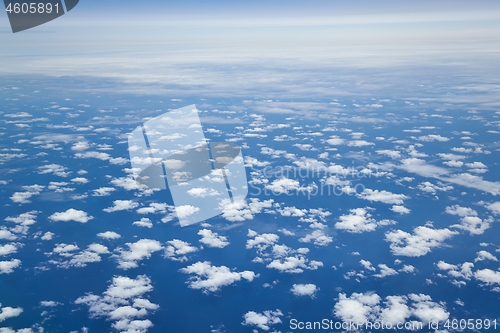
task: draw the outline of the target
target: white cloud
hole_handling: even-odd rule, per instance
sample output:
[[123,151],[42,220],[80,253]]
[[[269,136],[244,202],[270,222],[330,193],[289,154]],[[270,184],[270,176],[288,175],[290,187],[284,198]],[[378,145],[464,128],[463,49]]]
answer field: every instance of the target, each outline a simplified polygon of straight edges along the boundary
[[221,194],[217,191],[213,189],[200,187],[198,188],[193,188],[187,191],[188,194],[194,197],[199,198],[203,198],[213,196],[217,196]]
[[132,200],[116,200],[114,201],[113,202],[113,206],[104,209],[102,210],[109,213],[113,212],[125,210],[130,210],[136,208],[139,204],[136,202]]
[[390,244],[391,252],[395,255],[414,257],[418,257],[423,256],[430,252],[433,248],[441,246],[443,241],[459,233],[446,229],[434,229],[424,226],[420,226],[413,229],[413,235],[401,230],[387,232],[384,239],[392,244]]
[[279,236],[275,234],[269,233],[259,234],[254,231],[248,228],[248,232],[247,236],[249,237],[253,237],[253,239],[251,239],[247,240],[246,247],[247,249],[256,248],[260,251],[262,251],[274,244],[279,240]]
[[494,271],[490,269],[481,269],[483,270],[479,270],[474,273],[474,277],[478,280],[485,283],[489,285],[500,284],[500,272],[498,271]]
[[209,261],[195,263],[185,268],[181,269],[181,272],[188,274],[193,274],[197,275],[189,279],[188,285],[191,289],[202,289],[207,292],[207,291],[214,292],[220,289],[221,287],[230,285],[242,279],[252,282],[254,278],[259,277],[252,271],[232,272],[227,266],[212,266]]
[[346,232],[355,233],[369,232],[374,231],[377,227],[381,225],[387,225],[396,223],[390,220],[385,220],[377,221],[371,217],[372,215],[368,213],[369,207],[365,208],[358,208],[350,210],[351,214],[343,215],[339,217],[340,221],[335,224],[335,228],[346,231]]
[[475,260],[474,260],[475,262],[489,260],[498,262],[498,259],[492,254],[486,251],[482,250],[478,252],[477,251],[477,256]]
[[17,251],[17,246],[13,244],[6,244],[4,245],[0,245],[0,256],[5,256],[10,254],[18,252]]
[[375,277],[382,278],[383,278],[387,276],[397,275],[398,274],[397,271],[392,268],[389,267],[385,264],[379,264],[378,266],[380,270],[380,273],[372,275]]
[[[24,310],[20,307],[15,308],[11,307],[4,307],[0,308],[0,322],[2,322],[9,318],[11,318],[19,316],[23,311]],[[1,307],[1,303],[0,305]]]
[[50,218],[49,219],[56,222],[63,222],[74,221],[82,223],[86,223],[90,220],[94,218],[93,217],[88,215],[87,213],[81,210],[78,210],[71,208],[63,212],[57,212],[48,217]]
[[330,243],[333,242],[333,238],[323,233],[324,232],[320,230],[316,230],[311,233],[299,239],[299,242],[309,243],[312,242],[316,245],[319,246],[326,246]]
[[284,177],[283,178],[277,179],[271,182],[271,184],[266,185],[265,188],[268,189],[274,193],[279,194],[287,194],[291,191],[299,191],[301,188],[299,181],[295,180]]
[[241,325],[248,326],[255,326],[260,329],[266,331],[270,330],[272,325],[279,324],[282,322],[280,318],[284,314],[279,310],[273,311],[269,310],[262,313],[262,314],[252,311],[247,312],[244,316],[244,320]]
[[12,259],[9,261],[0,261],[0,274],[9,274],[13,272],[15,268],[19,267],[21,264],[21,260],[17,259]]
[[227,242],[227,237],[223,236],[219,236],[217,233],[212,231],[208,229],[203,229],[198,232],[198,235],[203,236],[200,240],[201,243],[209,247],[216,248],[223,248],[229,244],[228,240]]
[[323,262],[313,260],[309,261],[305,256],[299,254],[295,256],[291,256],[281,259],[275,259],[268,264],[267,268],[275,269],[282,272],[291,273],[302,273],[304,269],[315,270],[323,266]]
[[394,159],[397,159],[401,157],[401,153],[399,151],[391,150],[377,150],[376,153],[379,154],[384,155],[390,157]]
[[313,297],[319,289],[315,284],[293,284],[291,291],[295,296],[308,296]]
[[165,257],[166,257],[172,260],[179,261],[186,261],[189,259],[184,255],[198,251],[198,248],[190,245],[189,243],[181,240],[175,239],[174,240],[168,241],[165,250]]
[[138,209],[137,212],[137,213],[142,214],[147,214],[166,213],[168,205],[165,203],[156,203],[154,202],[149,204],[149,207],[143,207]]
[[365,260],[361,259],[363,260],[360,260],[360,264],[367,270],[374,271],[376,270],[373,266],[370,261]]
[[152,221],[148,218],[141,218],[141,220],[133,222],[132,224],[141,227],[152,228],[153,226]]
[[437,141],[440,142],[446,142],[450,140],[449,138],[434,134],[428,134],[430,135],[422,136],[415,138],[420,141],[429,142]]
[[116,190],[115,188],[111,187],[103,187],[93,190],[93,196],[109,196],[111,193],[112,192]]
[[150,320],[138,319],[147,316],[149,312],[158,309],[159,306],[142,297],[145,293],[152,291],[153,287],[149,278],[142,274],[134,279],[122,276],[114,276],[112,283],[104,293],[100,296],[90,293],[77,299],[75,304],[84,304],[88,306],[91,317],[103,317],[114,322],[112,327],[122,333],[145,333],[153,325]]
[[21,187],[27,192],[15,192],[10,198],[13,202],[22,204],[32,202],[28,199],[35,195],[39,195],[41,192],[45,187],[45,186],[38,185],[33,185],[25,186]]
[[492,218],[485,220],[483,220],[476,215],[478,215],[476,211],[470,208],[466,207],[462,207],[458,205],[448,206],[445,211],[448,214],[461,216],[461,224],[455,224],[450,226],[468,231],[472,235],[476,235],[483,234],[485,230],[489,228],[490,224],[493,220]]
[[433,184],[430,182],[426,181],[424,182],[423,182],[417,186],[421,191],[434,194],[438,191],[446,191],[453,190],[453,186],[445,185],[438,181],[438,185]]
[[374,143],[366,141],[367,140],[351,140],[353,141],[348,141],[347,145],[349,146],[356,147],[363,147],[368,146],[375,145]]
[[134,268],[138,266],[138,261],[146,259],[150,257],[154,252],[159,251],[163,248],[159,241],[148,239],[142,239],[134,243],[126,243],[129,249],[128,251],[118,248],[117,250],[120,254],[118,258],[119,268],[123,269],[127,269]]
[[272,199],[261,201],[257,198],[251,198],[249,202],[245,200],[235,200],[233,203],[229,200],[222,200],[221,205],[223,212],[222,216],[227,220],[233,222],[239,222],[253,219],[254,215],[260,213],[267,208],[271,208],[274,201]]
[[66,177],[70,175],[72,173],[66,171],[67,169],[66,167],[56,164],[51,164],[47,165],[41,166],[37,169],[39,169],[39,174],[47,174],[51,173],[58,176],[62,177]]
[[77,177],[72,179],[71,180],[71,181],[76,183],[85,184],[89,182],[90,181],[86,178],[82,177]]
[[24,226],[28,226],[33,224],[36,223],[36,216],[39,212],[33,210],[19,215],[16,217],[9,217],[5,218],[6,221],[13,222]]
[[98,233],[97,236],[101,238],[108,239],[117,239],[121,237],[122,236],[117,233],[112,231],[105,231],[107,232]]
[[492,211],[496,214],[500,214],[500,201],[496,201],[498,202],[495,202],[486,206],[486,208]]
[[51,232],[46,232],[42,235],[41,240],[47,241],[52,240],[52,239],[55,234]]
[[340,293],[338,302],[334,306],[333,312],[336,317],[346,322],[356,322],[363,323],[370,319],[371,322],[382,321],[396,325],[397,323],[408,322],[411,317],[415,317],[425,324],[431,321],[436,321],[443,322],[449,318],[449,314],[446,310],[444,303],[439,303],[433,302],[430,296],[422,294],[410,294],[407,296],[389,296],[385,297],[385,301],[381,305],[381,297],[373,293],[354,293],[348,298],[345,293]]
[[180,206],[176,206],[175,209],[177,215],[179,219],[183,219],[188,217],[194,214],[199,211],[201,210],[199,209],[201,208],[190,205],[184,205]]
[[411,210],[403,206],[399,205],[393,205],[390,210],[396,213],[403,214],[409,214]]
[[362,193],[358,194],[358,197],[366,200],[380,202],[388,204],[403,204],[403,200],[409,198],[405,195],[392,193],[388,191],[384,190],[381,191],[377,190],[365,189]]

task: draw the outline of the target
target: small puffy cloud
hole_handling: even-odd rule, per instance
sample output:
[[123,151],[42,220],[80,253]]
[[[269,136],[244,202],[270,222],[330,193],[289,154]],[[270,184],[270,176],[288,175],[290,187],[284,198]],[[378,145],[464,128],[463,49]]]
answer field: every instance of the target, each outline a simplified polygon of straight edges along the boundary
[[139,204],[136,202],[132,200],[116,200],[114,201],[113,202],[113,206],[104,209],[102,210],[109,213],[113,212],[125,210],[130,210],[136,208]]
[[450,140],[449,138],[441,136],[442,135],[436,134],[429,134],[429,135],[417,137],[416,140],[427,142],[431,142],[435,141],[442,142],[446,142]]
[[436,185],[428,181],[426,181],[421,183],[417,186],[421,191],[429,193],[436,194],[438,190],[439,191],[446,191],[453,190],[453,186],[445,185],[438,181],[438,185]]
[[326,246],[330,243],[333,242],[333,238],[325,234],[322,230],[316,230],[311,233],[299,239],[300,242],[308,243],[313,242],[315,245],[320,246]]
[[275,234],[269,233],[260,234],[250,229],[249,228],[247,236],[253,239],[247,239],[246,247],[247,249],[256,248],[260,251],[264,250],[268,247],[274,244],[279,240],[279,236]]
[[181,240],[175,239],[167,242],[168,245],[165,248],[165,257],[166,257],[172,260],[179,261],[186,261],[189,259],[184,255],[198,251],[198,248],[191,245],[187,242]]
[[253,219],[254,215],[260,213],[267,208],[271,208],[274,201],[272,199],[261,201],[256,198],[252,198],[248,201],[244,200],[235,200],[233,203],[229,200],[222,200],[221,205],[223,212],[222,216],[227,220],[233,222],[239,222]]
[[201,208],[190,205],[183,205],[179,206],[176,206],[175,209],[177,215],[179,219],[183,219],[188,217],[194,214],[199,211],[201,210],[199,209]]
[[18,252],[17,251],[17,246],[13,244],[6,244],[4,245],[0,245],[0,256],[5,256],[10,254]]
[[141,218],[141,220],[133,222],[132,224],[141,227],[151,228],[153,227],[153,223],[152,222],[149,218]]
[[252,271],[247,271],[237,272],[231,271],[227,266],[212,266],[210,262],[206,261],[202,262],[198,262],[180,270],[182,273],[189,274],[194,274],[195,276],[190,278],[188,284],[191,289],[202,289],[207,292],[214,292],[220,289],[221,287],[230,285],[240,280],[244,279],[250,282],[255,278],[259,276]]
[[112,192],[116,190],[115,188],[111,187],[100,187],[100,188],[93,190],[92,196],[109,196],[111,193]]
[[66,167],[56,164],[50,164],[48,165],[41,166],[37,169],[39,169],[39,174],[49,174],[49,173],[62,177],[66,177],[70,175],[72,173],[66,171],[67,169]]
[[270,330],[272,325],[279,324],[282,322],[280,318],[284,314],[279,310],[273,311],[269,310],[262,313],[263,314],[252,311],[247,312],[244,316],[244,320],[241,325],[248,326],[255,326],[260,329],[266,331]]
[[12,259],[9,261],[0,261],[0,274],[9,274],[13,272],[15,268],[19,267],[21,264],[21,260],[17,259]]
[[299,181],[292,179],[284,177],[283,178],[277,179],[271,182],[271,184],[266,185],[265,188],[277,194],[287,194],[291,191],[299,191],[301,188]]
[[137,213],[142,214],[147,214],[166,213],[168,205],[165,203],[156,203],[154,202],[149,204],[149,207],[143,207],[138,209],[137,212]]
[[268,264],[266,268],[271,268],[283,272],[296,274],[297,273],[302,273],[306,269],[311,270],[315,270],[319,268],[319,267],[323,267],[323,263],[319,261],[313,260],[310,261],[304,256],[300,254],[299,255],[282,258],[275,259]]
[[295,296],[308,296],[313,297],[315,294],[319,289],[315,284],[293,284],[291,291]]
[[[0,322],[2,322],[9,318],[16,317],[20,315],[23,311],[24,310],[20,307],[15,308],[11,307],[4,307],[0,308]],[[1,307],[1,303],[0,305]]]
[[48,217],[50,218],[49,219],[56,222],[65,222],[74,221],[82,223],[86,223],[90,220],[94,218],[93,217],[88,215],[87,213],[81,210],[78,210],[71,208],[63,212],[57,212]]
[[347,142],[347,145],[353,147],[362,147],[376,145],[372,142],[369,142],[365,140],[352,140]]
[[208,229],[203,229],[198,232],[198,235],[202,236],[202,237],[199,242],[209,247],[216,248],[223,248],[229,244],[228,240],[227,242],[227,237],[223,236],[220,236],[216,233]]
[[82,177],[77,177],[72,179],[71,180],[71,181],[76,183],[85,184],[89,182],[90,181],[86,178]]
[[424,226],[420,226],[413,229],[413,234],[411,234],[401,230],[387,232],[384,239],[392,244],[390,244],[391,252],[395,255],[414,257],[418,257],[423,256],[430,252],[433,248],[441,246],[445,240],[459,233],[446,228],[442,229],[434,229]]
[[396,213],[403,214],[409,214],[411,210],[403,206],[399,205],[393,205],[390,210]]
[[380,273],[372,275],[375,277],[382,278],[383,278],[387,276],[397,275],[398,274],[397,271],[392,268],[389,267],[385,264],[379,264],[378,266],[380,270]]
[[145,319],[138,319],[145,317],[151,312],[159,308],[159,306],[144,298],[143,295],[153,290],[152,282],[146,275],[141,275],[134,279],[122,276],[114,276],[112,283],[101,296],[90,293],[77,299],[74,304],[84,304],[88,306],[91,317],[102,317],[107,319],[113,321],[112,327],[117,330],[123,333],[146,333],[149,328],[153,326],[152,321]]
[[40,212],[34,210],[29,212],[23,213],[15,217],[9,217],[5,218],[6,221],[13,222],[24,226],[28,226],[33,224],[36,223],[36,215]]
[[41,236],[41,240],[47,241],[52,240],[52,239],[55,234],[51,232],[46,232]]
[[377,150],[376,153],[379,154],[387,156],[391,158],[396,159],[401,157],[401,153],[399,151],[391,150]]
[[105,231],[107,232],[98,233],[97,236],[104,239],[117,239],[121,237],[121,235],[115,232],[111,231]]
[[34,184],[36,185],[23,186],[22,188],[27,192],[15,192],[10,198],[14,203],[18,203],[22,204],[32,202],[28,199],[35,195],[39,195],[41,192],[45,187],[40,185]]
[[395,222],[390,220],[386,220],[376,221],[368,212],[370,208],[358,208],[350,210],[350,214],[346,214],[339,217],[340,221],[335,224],[335,228],[341,230],[352,233],[356,233],[369,232],[374,231],[377,227],[381,225],[385,225],[394,224]]
[[490,227],[490,223],[494,221],[492,218],[485,220],[483,220],[476,215],[478,215],[476,211],[470,208],[466,207],[462,207],[457,205],[446,207],[445,212],[452,215],[456,215],[461,217],[461,223],[452,225],[450,226],[457,228],[468,231],[472,235],[478,235],[482,234]]
[[187,191],[188,194],[196,198],[203,198],[212,196],[216,196],[220,195],[220,193],[213,189],[200,187],[198,188],[193,188]]
[[400,194],[396,194],[385,190],[379,191],[380,190],[365,189],[362,193],[358,194],[358,197],[366,200],[380,202],[388,204],[402,204],[404,200],[408,198],[406,195]]
[[116,249],[120,253],[118,257],[119,268],[124,269],[128,269],[137,267],[139,261],[149,258],[155,252],[159,251],[164,248],[158,241],[149,239],[142,239],[134,243],[126,243],[129,249],[128,251],[120,248]]
[[330,138],[326,140],[327,143],[331,145],[340,145],[344,144],[345,140],[337,136],[331,136]]
[[478,252],[477,251],[477,256],[475,260],[474,260],[475,262],[489,260],[498,262],[498,259],[492,254],[486,251],[482,250]]
[[483,270],[479,270],[474,273],[474,277],[478,280],[488,285],[500,284],[500,271],[494,271],[490,269],[481,269]]
[[360,264],[367,270],[371,271],[375,271],[376,270],[373,266],[370,261],[365,260],[361,259],[363,260],[360,260]]
[[500,201],[496,201],[498,202],[495,202],[486,206],[486,208],[490,210],[494,213],[496,214],[500,214]]

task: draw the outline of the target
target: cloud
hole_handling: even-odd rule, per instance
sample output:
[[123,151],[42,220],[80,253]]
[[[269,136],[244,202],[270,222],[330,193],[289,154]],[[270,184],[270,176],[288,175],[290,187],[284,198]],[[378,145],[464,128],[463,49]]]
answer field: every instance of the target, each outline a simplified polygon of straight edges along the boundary
[[121,237],[121,235],[115,232],[111,231],[105,231],[107,232],[98,233],[97,236],[101,238],[108,239],[117,239]]
[[429,134],[429,135],[417,137],[416,140],[427,142],[432,142],[436,141],[441,142],[446,142],[450,140],[449,138],[434,134]]
[[392,268],[389,267],[385,264],[379,264],[378,266],[380,270],[380,273],[372,275],[375,277],[379,278],[383,278],[389,276],[396,275],[398,274],[397,271]]
[[216,233],[208,229],[203,229],[198,232],[198,235],[203,236],[200,240],[201,243],[209,247],[216,248],[223,248],[230,244],[227,240],[227,237],[223,236],[220,236]]
[[486,206],[486,208],[490,210],[495,214],[500,214],[500,201],[496,201],[498,202],[495,202]]
[[72,173],[66,171],[67,169],[66,167],[56,164],[48,164],[50,165],[46,165],[38,167],[39,171],[38,173],[41,174],[47,174],[51,173],[58,176],[63,177],[67,177]]
[[291,291],[295,296],[308,296],[313,297],[315,294],[319,289],[315,284],[293,284]]
[[477,235],[482,234],[490,227],[490,223],[492,223],[493,219],[483,220],[476,215],[478,215],[476,211],[470,208],[462,207],[458,205],[448,206],[445,211],[448,214],[461,216],[461,224],[455,224],[450,226],[468,231],[472,235]]
[[13,272],[15,268],[19,267],[21,264],[21,260],[17,259],[12,259],[9,261],[0,261],[0,274],[9,274]]
[[394,159],[397,159],[401,157],[401,152],[393,150],[377,150],[376,153],[379,154],[387,156]]
[[132,200],[117,200],[113,201],[113,206],[104,209],[102,210],[109,213],[113,212],[125,210],[130,210],[135,208],[139,206],[140,205],[136,202]]
[[150,320],[138,319],[145,317],[152,311],[157,310],[159,306],[142,297],[144,294],[152,291],[153,287],[149,278],[143,274],[134,279],[122,276],[117,276],[113,277],[112,283],[101,296],[90,293],[77,299],[74,304],[84,304],[88,306],[91,318],[96,318],[103,317],[113,322],[112,327],[122,333],[145,333],[153,324]]
[[409,214],[411,210],[403,206],[399,205],[393,205],[390,210],[396,213],[403,214]]
[[188,217],[194,214],[199,211],[201,210],[199,209],[201,208],[190,205],[184,205],[180,206],[177,206],[175,207],[175,211],[179,219],[183,219]]
[[15,192],[10,198],[13,202],[22,204],[32,202],[28,199],[35,195],[39,195],[41,192],[45,187],[45,186],[38,185],[33,185],[25,186],[21,187],[27,192]]
[[345,322],[351,322],[364,323],[368,320],[372,322],[381,321],[395,325],[398,323],[408,322],[413,317],[426,324],[431,321],[437,321],[442,322],[448,319],[449,315],[443,303],[439,303],[433,302],[430,296],[422,294],[410,294],[407,296],[389,296],[385,297],[385,301],[381,304],[382,300],[380,296],[374,293],[354,293],[347,297],[345,293],[340,293],[337,302],[334,307],[333,312],[335,316]]
[[49,219],[56,222],[65,222],[74,221],[82,223],[86,223],[90,220],[94,218],[93,217],[88,215],[87,213],[81,210],[78,210],[71,208],[64,212],[57,212],[48,217],[50,218]]
[[377,190],[365,189],[363,192],[357,195],[359,198],[367,200],[372,201],[380,202],[388,204],[403,204],[403,200],[407,199],[407,196],[402,194],[397,194],[384,190],[381,191]]
[[[15,308],[11,307],[4,307],[0,308],[0,322],[2,322],[9,318],[11,318],[19,316],[23,311],[24,310],[20,307]],[[0,305],[1,307],[1,303]]]
[[175,239],[167,242],[168,245],[165,248],[165,257],[166,257],[172,260],[179,261],[183,262],[188,260],[186,254],[192,253],[198,251],[198,248],[190,245],[189,243],[178,239]]
[[395,224],[395,221],[385,220],[377,221],[370,216],[373,216],[367,212],[372,208],[367,207],[365,208],[358,208],[350,210],[351,214],[343,215],[339,217],[340,221],[335,224],[335,229],[343,230],[347,232],[354,233],[370,232],[375,230],[378,226],[383,225]]
[[323,233],[324,232],[320,230],[316,230],[311,233],[312,234],[307,234],[307,235],[299,239],[299,242],[310,243],[308,242],[313,242],[315,245],[320,246],[326,246],[330,243],[333,242],[333,238]]
[[153,225],[152,221],[148,218],[141,218],[141,220],[133,222],[132,224],[141,227],[152,228],[153,226]]
[[375,145],[374,143],[366,141],[367,140],[352,140],[347,142],[347,145],[353,147],[363,147],[368,146]]
[[275,311],[270,311],[272,310],[264,311],[262,314],[252,311],[247,312],[244,316],[244,320],[241,325],[248,326],[255,326],[260,329],[266,331],[270,330],[271,326],[282,323],[280,318],[284,314],[278,309]]
[[42,235],[44,236],[41,236],[41,240],[47,241],[52,240],[52,239],[55,234],[51,232],[46,232]]
[[453,190],[453,188],[454,187],[445,185],[440,182],[438,182],[439,185],[432,184],[431,182],[427,181],[423,182],[417,186],[421,191],[430,193],[434,194],[438,191],[446,191]]
[[218,291],[221,287],[230,285],[242,279],[245,279],[250,282],[258,276],[252,271],[232,272],[227,266],[212,266],[210,262],[206,261],[202,262],[198,262],[180,270],[183,273],[197,275],[190,278],[188,284],[191,289],[202,289],[206,292],[213,292]]
[[498,271],[494,271],[490,269],[481,269],[483,270],[479,270],[474,273],[474,277],[478,280],[488,285],[500,284],[500,272]]
[[112,192],[116,190],[115,188],[111,187],[103,187],[93,190],[93,192],[92,196],[109,196],[111,193]]
[[128,159],[127,159],[120,157],[116,158],[112,158],[109,154],[100,152],[92,151],[88,151],[90,152],[81,153],[77,153],[76,152],[75,157],[84,159],[85,158],[94,158],[99,159],[104,161],[108,161],[112,164],[119,165],[127,164],[129,162]]
[[385,235],[385,240],[391,243],[390,246],[391,252],[395,255],[414,257],[418,257],[423,256],[430,252],[433,248],[441,246],[443,241],[459,233],[446,228],[444,229],[434,229],[424,226],[419,226],[413,229],[413,235],[404,231],[400,230],[388,232]]
[[17,246],[16,246],[13,244],[7,244],[3,245],[0,245],[0,256],[5,256],[10,254],[18,252],[17,251]]
[[489,260],[498,262],[498,259],[492,254],[486,251],[482,250],[478,252],[477,251],[477,256],[475,260],[474,260],[475,262]]
[[76,183],[85,184],[89,182],[90,181],[86,178],[82,177],[77,177],[72,179],[71,180],[71,181]]
[[275,269],[282,272],[291,273],[302,273],[306,269],[311,270],[315,270],[319,268],[319,267],[323,267],[323,263],[319,261],[313,260],[309,261],[305,256],[298,254],[300,255],[286,257],[282,259],[275,259],[268,264],[267,268]]
[[116,251],[120,253],[118,257],[118,267],[121,269],[127,269],[134,268],[138,266],[138,261],[140,261],[151,257],[152,253],[159,251],[163,248],[159,241],[148,239],[142,239],[134,243],[126,243],[129,249],[128,251],[118,248]]
[[142,214],[147,214],[166,213],[168,205],[165,203],[156,203],[154,202],[149,204],[149,207],[143,207],[138,209],[137,212],[137,213]]
[[246,249],[256,248],[260,251],[264,250],[275,243],[279,240],[279,236],[275,234],[269,233],[259,234],[256,232],[250,229],[248,229],[247,237],[253,237],[253,239],[248,239],[246,245]]
[[223,212],[222,217],[229,221],[234,222],[239,222],[253,219],[254,215],[260,213],[267,208],[271,208],[274,201],[272,199],[261,201],[257,198],[252,198],[248,201],[244,200],[235,200],[233,203],[228,200],[222,200],[221,205]]
[[196,198],[203,198],[212,196],[216,196],[220,195],[220,193],[213,189],[200,187],[198,188],[193,188],[187,191],[188,194]]

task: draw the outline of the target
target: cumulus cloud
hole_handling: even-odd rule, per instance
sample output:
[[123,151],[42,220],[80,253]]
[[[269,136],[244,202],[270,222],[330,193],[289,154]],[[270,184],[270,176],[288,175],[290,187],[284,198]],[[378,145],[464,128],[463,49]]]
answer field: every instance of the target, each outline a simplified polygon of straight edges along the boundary
[[228,240],[227,242],[227,237],[223,236],[219,236],[217,233],[212,231],[208,229],[203,229],[198,232],[198,235],[203,236],[200,240],[201,243],[209,247],[216,248],[223,248],[229,244]]
[[261,201],[256,198],[252,198],[248,201],[244,200],[236,200],[232,202],[229,200],[222,200],[221,205],[223,212],[222,216],[227,220],[233,222],[239,222],[253,219],[256,214],[260,213],[267,208],[271,208],[274,201],[272,199]]
[[333,238],[325,234],[322,230],[316,230],[311,233],[299,239],[300,242],[309,243],[313,241],[314,245],[321,246],[326,246],[330,243],[333,242]]
[[14,217],[9,217],[5,218],[6,221],[13,222],[24,226],[28,226],[33,224],[36,223],[36,217],[39,212],[34,210],[32,211],[26,212]]
[[358,194],[358,197],[366,200],[380,202],[388,204],[403,204],[403,200],[407,199],[408,197],[402,194],[396,194],[385,190],[379,191],[380,190],[365,189],[362,193]]
[[45,187],[40,185],[34,184],[36,185],[30,185],[21,187],[27,192],[15,192],[10,198],[14,203],[18,203],[23,204],[32,202],[28,199],[35,195],[39,195],[41,192]]
[[275,311],[270,310],[259,313],[252,311],[247,312],[244,316],[244,321],[241,323],[245,326],[255,326],[260,329],[266,331],[270,330],[272,325],[279,324],[282,322],[280,318],[283,314],[279,309]]
[[147,214],[166,213],[167,211],[168,205],[165,203],[156,203],[154,202],[149,204],[149,207],[143,207],[138,209],[137,212],[137,213],[142,214]]
[[194,214],[199,211],[201,210],[199,209],[201,208],[190,205],[184,205],[180,206],[176,206],[175,209],[177,215],[179,219],[183,219],[188,217]]
[[295,296],[308,296],[313,297],[319,289],[315,284],[293,284],[291,291]]
[[84,304],[88,306],[90,315],[93,318],[103,317],[113,322],[112,327],[122,333],[146,333],[149,328],[154,325],[149,319],[139,319],[145,317],[152,311],[157,310],[159,306],[144,298],[143,295],[154,290],[150,279],[144,275],[140,275],[134,279],[122,276],[114,276],[112,283],[102,295],[95,295],[90,293],[77,299],[74,304]]
[[56,222],[65,222],[74,221],[82,223],[86,223],[90,220],[94,218],[93,217],[88,215],[87,213],[81,210],[78,210],[71,208],[63,212],[57,212],[48,217],[50,218],[49,219]]
[[482,234],[490,227],[490,223],[494,220],[491,218],[484,220],[478,217],[476,211],[470,208],[466,207],[462,207],[457,205],[446,207],[445,212],[452,215],[456,215],[461,217],[461,223],[452,225],[450,226],[457,228],[468,231],[472,235],[478,235]]
[[393,205],[390,210],[396,213],[403,214],[409,214],[411,210],[403,206],[399,205]]
[[142,218],[138,221],[136,221],[131,224],[141,227],[152,228],[153,226],[153,225],[152,221],[148,218]]
[[108,196],[112,194],[110,193],[116,190],[116,189],[112,187],[100,187],[100,188],[93,190],[93,196]]
[[20,307],[15,308],[11,307],[1,307],[1,303],[0,306],[0,322],[2,322],[9,318],[11,318],[19,316],[23,311],[24,310]]
[[490,285],[500,284],[500,271],[494,271],[490,269],[481,269],[483,270],[479,270],[474,273],[474,277],[478,280],[485,283],[485,284]]
[[443,322],[449,318],[449,314],[446,310],[444,303],[433,302],[430,296],[422,294],[410,294],[406,296],[387,296],[383,303],[381,297],[374,293],[353,293],[348,298],[346,294],[340,293],[337,302],[334,307],[333,312],[336,317],[346,322],[358,322],[363,323],[368,320],[373,322],[378,321],[382,321],[395,325],[401,322],[407,322],[413,319],[417,319],[426,324],[431,321],[436,321]]
[[41,166],[37,169],[39,169],[38,173],[41,174],[49,174],[49,173],[62,177],[67,177],[72,173],[67,171],[66,172],[67,168],[66,167],[56,164],[51,164],[47,165]]
[[165,257],[166,257],[172,260],[179,261],[188,261],[186,254],[192,253],[198,251],[198,248],[191,245],[187,242],[178,239],[175,239],[167,242],[168,245],[165,248]]
[[9,274],[13,272],[15,268],[19,267],[21,264],[21,260],[17,259],[12,259],[9,261],[0,261],[0,274]]
[[475,262],[489,260],[498,262],[498,259],[492,254],[486,251],[482,250],[478,252],[477,251],[477,256],[475,260],[474,260]]
[[130,210],[136,208],[139,204],[136,202],[132,200],[116,200],[114,201],[113,202],[113,206],[104,209],[102,210],[109,213],[113,212],[125,210]]
[[284,257],[286,258],[280,258],[272,260],[267,266],[267,268],[275,269],[282,272],[291,273],[303,273],[304,269],[311,270],[315,270],[319,268],[319,267],[323,267],[323,263],[321,261],[311,260],[307,259],[304,255],[298,254],[299,255]]
[[450,238],[459,233],[450,230],[446,228],[442,229],[434,229],[424,226],[420,226],[413,229],[413,234],[411,234],[401,230],[387,232],[385,236],[385,240],[391,243],[390,246],[391,252],[395,255],[414,257],[418,257],[423,256],[430,252],[433,248],[441,246],[446,239]]
[[247,271],[237,272],[231,271],[227,266],[213,266],[209,261],[198,262],[180,270],[182,273],[189,274],[194,274],[195,276],[191,277],[188,282],[189,287],[193,289],[201,289],[207,292],[213,292],[218,291],[221,287],[230,285],[243,279],[244,279],[250,282],[255,278],[259,276],[252,271]]
[[111,231],[105,231],[107,232],[98,233],[97,236],[101,238],[108,239],[117,239],[121,237],[121,235],[115,232]]
[[151,257],[152,253],[162,250],[163,246],[158,241],[149,239],[142,239],[134,243],[126,243],[129,249],[128,251],[118,247],[119,256],[117,257],[118,263],[118,267],[122,269],[127,269],[134,268],[138,266],[138,261],[140,261]]
[[364,208],[358,208],[350,210],[350,214],[346,214],[339,217],[340,221],[335,224],[335,229],[343,230],[351,233],[355,233],[370,232],[375,230],[378,226],[382,225],[386,225],[395,224],[395,222],[390,220],[385,220],[377,221],[373,219],[371,214],[367,212],[372,209],[368,207]]

